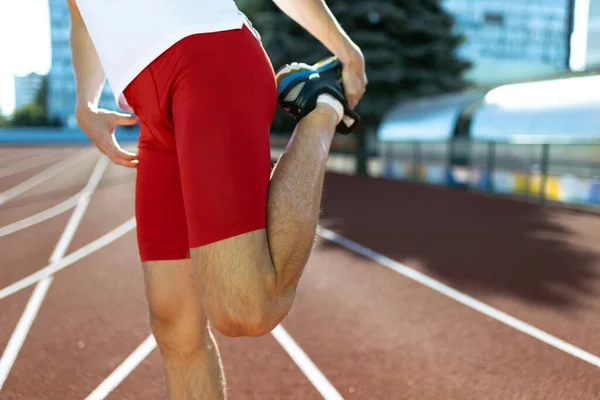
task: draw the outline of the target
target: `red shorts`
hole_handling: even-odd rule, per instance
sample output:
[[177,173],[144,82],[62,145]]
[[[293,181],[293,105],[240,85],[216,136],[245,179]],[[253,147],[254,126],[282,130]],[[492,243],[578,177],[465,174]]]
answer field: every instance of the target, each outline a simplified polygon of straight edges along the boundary
[[273,68],[259,41],[245,25],[241,30],[191,35],[175,44],[144,69],[124,91],[125,98],[141,121],[141,130],[138,147],[139,160],[136,183],[136,211],[138,244],[142,261],[188,259],[190,249],[266,227],[266,205],[271,166],[269,135],[277,104],[276,83]]

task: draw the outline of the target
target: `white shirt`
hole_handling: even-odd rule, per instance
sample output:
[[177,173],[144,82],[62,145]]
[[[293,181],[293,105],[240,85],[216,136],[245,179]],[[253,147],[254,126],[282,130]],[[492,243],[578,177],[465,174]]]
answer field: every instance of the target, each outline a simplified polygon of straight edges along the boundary
[[87,29],[93,42],[116,100],[122,109],[131,111],[122,95],[123,90],[141,71],[163,52],[183,38],[192,34],[214,32],[241,28],[247,19],[238,9],[234,0],[76,0]]

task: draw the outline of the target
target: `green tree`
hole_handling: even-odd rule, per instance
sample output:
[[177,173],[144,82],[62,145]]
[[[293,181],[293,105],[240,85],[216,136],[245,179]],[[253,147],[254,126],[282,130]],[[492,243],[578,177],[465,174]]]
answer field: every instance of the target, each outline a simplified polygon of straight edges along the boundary
[[47,76],[43,76],[41,82],[40,86],[36,94],[35,98],[33,102],[40,106],[44,109],[45,115],[47,115],[47,101],[49,90],[49,82]]
[[[366,133],[374,131],[384,113],[397,103],[418,97],[460,90],[466,87],[467,83],[463,78],[464,71],[470,67],[469,63],[459,58],[456,51],[464,38],[453,32],[454,22],[453,17],[445,11],[439,0],[327,0],[328,5],[345,30],[362,49],[366,59],[369,82],[367,93],[357,109],[363,120],[363,129],[357,134],[357,146],[360,173],[366,173]],[[262,41],[276,69],[292,60],[311,63],[329,55],[328,51],[303,29],[280,11],[271,0],[238,0],[239,6],[248,16],[262,36]],[[290,121],[281,117],[281,112],[274,123],[274,131],[290,131]]]
[[46,113],[44,108],[33,102],[15,110],[10,123],[14,126],[19,126],[21,127],[26,126],[35,127],[48,126],[48,122]]
[[3,113],[1,109],[0,110],[0,127],[4,127],[8,125],[9,125],[9,120]]

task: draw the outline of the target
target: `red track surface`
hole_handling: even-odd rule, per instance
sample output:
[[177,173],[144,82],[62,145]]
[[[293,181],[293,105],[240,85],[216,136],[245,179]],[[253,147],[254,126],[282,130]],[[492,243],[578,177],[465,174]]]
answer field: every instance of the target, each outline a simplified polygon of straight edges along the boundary
[[[282,325],[345,399],[600,399],[600,368],[486,315],[337,244],[323,240],[309,262],[293,312]],[[399,262],[592,354],[600,355],[600,246],[597,241],[600,223],[597,215],[430,187],[331,174],[327,176],[322,225],[347,238]],[[83,399],[93,391],[149,336],[147,314],[134,230],[58,272],[54,279],[0,393],[0,399]],[[272,335],[256,339],[231,339],[217,336],[225,366],[231,399],[318,399],[322,396]],[[100,156],[93,148],[0,148],[0,171],[25,159],[45,154],[54,155],[46,162],[0,178],[0,194],[73,155],[84,154],[74,165],[0,205],[0,228],[59,204],[84,188]],[[66,251],[67,255],[115,229],[133,216],[135,172],[109,164]],[[45,267],[72,214],[73,208],[41,223],[0,237],[0,290]],[[156,349],[107,397],[111,399],[166,399],[163,374]],[[33,285],[0,300],[0,355],[4,351],[33,291]]]

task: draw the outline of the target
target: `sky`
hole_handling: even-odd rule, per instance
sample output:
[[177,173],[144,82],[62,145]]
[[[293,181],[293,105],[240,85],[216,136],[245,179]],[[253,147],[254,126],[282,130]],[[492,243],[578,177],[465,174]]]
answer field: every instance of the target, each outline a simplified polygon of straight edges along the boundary
[[14,75],[22,76],[32,72],[47,74],[50,68],[51,56],[50,27],[48,5],[48,0],[0,0],[0,108],[4,114],[12,113],[14,106]]

